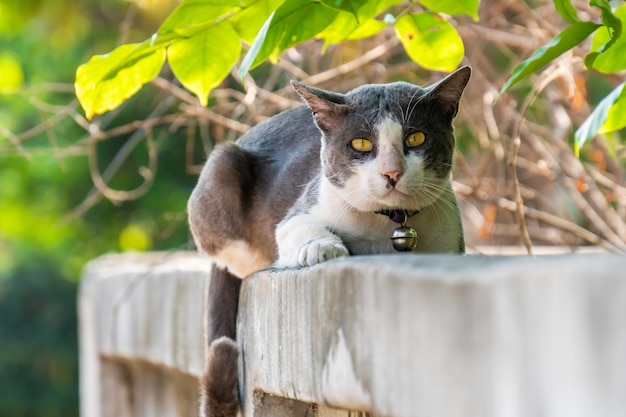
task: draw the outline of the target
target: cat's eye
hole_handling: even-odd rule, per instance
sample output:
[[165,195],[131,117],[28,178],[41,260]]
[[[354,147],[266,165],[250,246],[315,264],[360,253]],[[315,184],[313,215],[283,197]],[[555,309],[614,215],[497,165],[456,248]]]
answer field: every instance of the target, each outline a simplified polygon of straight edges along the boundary
[[368,152],[372,150],[373,146],[372,142],[370,140],[361,138],[356,138],[358,139],[353,139],[351,142],[351,147],[357,151],[362,152]]
[[405,140],[406,146],[410,148],[416,147],[422,144],[425,140],[425,134],[422,132],[417,132],[410,134]]

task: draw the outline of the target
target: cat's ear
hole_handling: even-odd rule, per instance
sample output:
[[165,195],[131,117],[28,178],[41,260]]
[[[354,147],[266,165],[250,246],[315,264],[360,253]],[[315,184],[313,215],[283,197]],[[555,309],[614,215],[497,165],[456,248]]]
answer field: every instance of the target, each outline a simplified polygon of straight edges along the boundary
[[306,103],[308,107],[312,110],[314,119],[319,128],[325,131],[332,129],[334,125],[338,122],[343,114],[345,114],[345,95],[338,93],[323,90],[312,87],[296,81],[291,81],[291,85]]
[[431,86],[427,90],[427,96],[435,100],[441,106],[444,113],[452,119],[456,116],[460,99],[465,88],[471,76],[471,69],[468,65],[457,70],[442,80]]

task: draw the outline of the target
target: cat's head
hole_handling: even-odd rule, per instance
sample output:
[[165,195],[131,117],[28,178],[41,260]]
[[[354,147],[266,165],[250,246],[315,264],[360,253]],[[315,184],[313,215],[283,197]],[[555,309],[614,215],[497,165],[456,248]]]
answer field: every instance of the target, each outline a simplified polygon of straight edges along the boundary
[[470,67],[463,67],[437,83],[426,88],[402,82],[380,85],[366,85],[343,94],[321,90],[295,82],[291,83],[312,111],[315,122],[322,133],[322,147],[321,156],[323,173],[333,185],[344,190],[343,194],[347,202],[360,211],[374,211],[382,209],[396,209],[419,210],[433,203],[443,191],[449,180],[455,143],[452,121],[456,115],[460,98],[471,74]]

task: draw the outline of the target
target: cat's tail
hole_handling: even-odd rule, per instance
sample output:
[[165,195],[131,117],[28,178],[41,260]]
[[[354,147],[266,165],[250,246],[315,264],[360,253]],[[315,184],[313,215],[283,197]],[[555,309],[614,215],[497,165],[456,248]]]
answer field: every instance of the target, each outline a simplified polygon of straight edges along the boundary
[[238,378],[238,361],[239,349],[233,340],[225,336],[213,341],[210,346],[206,357],[205,366],[201,380],[201,412],[203,417],[237,417],[239,409],[239,403],[237,382]]
[[204,370],[200,381],[201,391],[200,416],[205,417],[236,417],[240,409],[238,393],[238,364],[239,350],[235,342],[236,332],[236,323],[239,293],[242,281],[227,270],[214,265],[207,290],[207,318],[206,322],[207,350]]

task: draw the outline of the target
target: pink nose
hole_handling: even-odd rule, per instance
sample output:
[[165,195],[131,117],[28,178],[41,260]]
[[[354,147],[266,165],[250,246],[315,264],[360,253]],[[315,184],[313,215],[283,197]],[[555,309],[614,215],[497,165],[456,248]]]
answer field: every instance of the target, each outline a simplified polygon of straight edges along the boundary
[[397,182],[403,173],[402,171],[398,170],[391,170],[389,171],[383,172],[382,175],[395,183],[397,183]]

